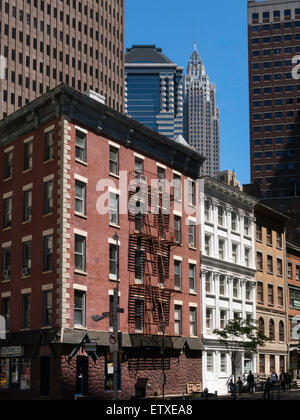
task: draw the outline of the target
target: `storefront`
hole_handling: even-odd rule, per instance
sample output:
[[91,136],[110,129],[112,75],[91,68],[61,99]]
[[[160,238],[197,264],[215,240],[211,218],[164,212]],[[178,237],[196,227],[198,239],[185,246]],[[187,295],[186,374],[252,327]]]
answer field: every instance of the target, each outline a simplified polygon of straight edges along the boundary
[[0,389],[4,390],[25,391],[30,389],[30,383],[31,361],[29,357],[24,357],[24,347],[18,346],[14,346],[12,347],[4,347],[0,348]]

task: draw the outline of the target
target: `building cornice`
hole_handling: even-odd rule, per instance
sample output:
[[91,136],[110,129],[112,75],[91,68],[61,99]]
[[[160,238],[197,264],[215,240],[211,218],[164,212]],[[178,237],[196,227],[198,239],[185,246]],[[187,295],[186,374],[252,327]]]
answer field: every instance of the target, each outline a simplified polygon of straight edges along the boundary
[[145,126],[83,94],[63,84],[57,87],[4,119],[0,121],[0,148],[8,145],[17,139],[56,119],[63,117],[67,120],[81,125],[101,136],[114,140],[127,148],[131,148],[139,153],[157,160],[182,173],[195,179],[199,177],[201,166],[206,159],[190,148],[183,146]]

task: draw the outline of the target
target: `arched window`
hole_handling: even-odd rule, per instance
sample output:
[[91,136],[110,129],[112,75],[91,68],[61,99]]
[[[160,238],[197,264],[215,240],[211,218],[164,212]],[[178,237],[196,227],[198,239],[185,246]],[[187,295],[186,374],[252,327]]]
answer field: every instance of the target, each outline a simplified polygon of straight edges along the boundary
[[259,321],[259,331],[261,334],[265,334],[265,326],[263,318],[260,318]]
[[269,337],[271,341],[275,341],[275,324],[273,320],[271,319],[269,323]]
[[284,325],[283,321],[280,321],[279,324],[279,341],[284,342],[285,340],[285,336]]

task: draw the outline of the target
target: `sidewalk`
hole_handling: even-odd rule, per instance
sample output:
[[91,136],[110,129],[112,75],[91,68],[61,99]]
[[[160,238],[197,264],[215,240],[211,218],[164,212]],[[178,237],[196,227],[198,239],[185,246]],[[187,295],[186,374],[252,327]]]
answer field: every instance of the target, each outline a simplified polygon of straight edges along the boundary
[[[281,391],[278,399],[277,393],[278,392],[270,392],[271,400],[279,400],[277,399],[284,401],[285,400],[300,400],[300,390],[293,390],[284,392]],[[242,396],[237,395],[236,400],[262,400],[263,398],[263,394],[262,392],[258,392],[254,394],[249,394],[245,393],[241,395]],[[218,400],[233,400],[233,398],[230,394],[225,396],[220,396],[219,395]]]

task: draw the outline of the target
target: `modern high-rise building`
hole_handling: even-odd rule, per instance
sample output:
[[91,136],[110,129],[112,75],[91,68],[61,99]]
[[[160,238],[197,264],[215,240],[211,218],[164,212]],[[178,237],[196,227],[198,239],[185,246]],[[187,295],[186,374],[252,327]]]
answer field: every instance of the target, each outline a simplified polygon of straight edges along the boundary
[[183,134],[183,67],[179,67],[163,54],[161,49],[154,46],[156,45],[133,45],[132,48],[128,48],[125,58],[126,98],[126,106],[127,114],[135,120],[172,139],[174,139]]
[[124,0],[95,0],[67,1],[13,0],[0,2],[0,32],[1,46],[0,53],[6,62],[6,79],[0,81],[1,98],[0,105],[0,118],[10,114],[62,82],[82,92],[92,90],[106,97],[106,104],[118,111],[124,111],[124,52]]
[[215,85],[211,83],[209,77],[205,72],[205,68],[195,44],[194,50],[189,61],[184,83],[184,137],[195,150],[206,157],[206,161],[202,168],[202,174],[216,177],[220,169],[220,146],[219,123],[219,111],[216,100],[216,89]]
[[293,77],[293,69],[296,65],[295,56],[300,55],[300,0],[274,0],[260,1],[248,0],[249,61],[250,93],[250,125],[251,159],[251,182],[260,186],[263,198],[268,199],[269,203],[282,210],[293,207],[294,198],[300,196],[300,80]]

